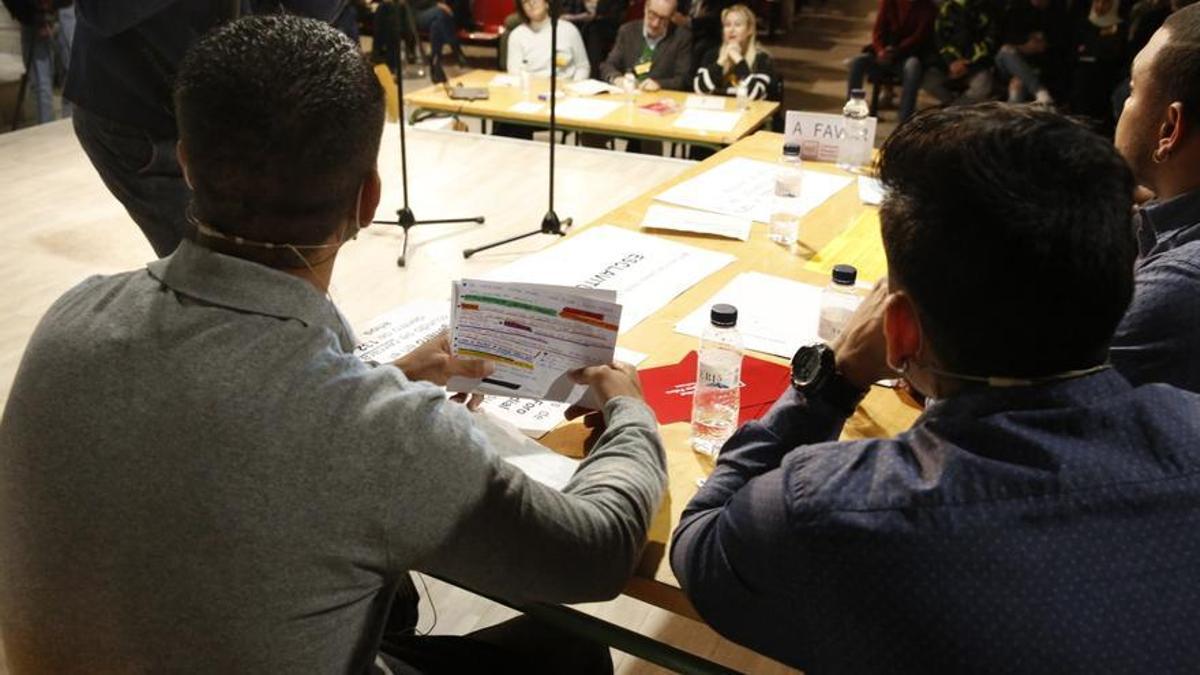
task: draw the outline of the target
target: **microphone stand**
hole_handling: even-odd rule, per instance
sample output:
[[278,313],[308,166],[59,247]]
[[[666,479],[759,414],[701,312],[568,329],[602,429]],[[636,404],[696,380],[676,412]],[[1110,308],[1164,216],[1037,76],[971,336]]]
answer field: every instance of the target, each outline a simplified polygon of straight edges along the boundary
[[548,11],[551,23],[551,50],[552,54],[551,65],[549,148],[549,208],[543,219],[539,229],[497,241],[479,247],[464,249],[463,258],[469,258],[479,252],[487,250],[538,234],[546,234],[560,236],[566,236],[565,229],[571,226],[573,218],[561,220],[554,210],[556,114],[557,89],[556,85],[557,65],[557,29],[558,15],[557,0],[548,0]]
[[481,224],[485,222],[485,218],[481,216],[465,218],[426,220],[417,220],[414,215],[409,205],[409,197],[407,176],[406,134],[403,107],[404,93],[403,72],[397,74],[398,96],[400,102],[401,112],[399,121],[401,163],[400,161],[403,195],[403,206],[396,211],[397,220],[374,220],[374,224],[379,224],[399,226],[403,232],[403,239],[402,250],[396,264],[400,267],[405,267],[409,238],[409,230],[417,225],[464,223],[470,222]]

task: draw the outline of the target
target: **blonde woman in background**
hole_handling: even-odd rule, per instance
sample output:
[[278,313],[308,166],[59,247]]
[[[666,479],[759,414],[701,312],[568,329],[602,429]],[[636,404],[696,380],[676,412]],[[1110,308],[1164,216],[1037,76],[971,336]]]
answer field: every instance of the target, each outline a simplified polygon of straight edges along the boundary
[[722,44],[717,48],[709,50],[702,59],[693,81],[693,87],[696,93],[704,94],[735,95],[739,85],[745,84],[750,100],[765,99],[771,91],[774,75],[772,62],[769,55],[756,44],[756,16],[746,5],[736,4],[722,11]]

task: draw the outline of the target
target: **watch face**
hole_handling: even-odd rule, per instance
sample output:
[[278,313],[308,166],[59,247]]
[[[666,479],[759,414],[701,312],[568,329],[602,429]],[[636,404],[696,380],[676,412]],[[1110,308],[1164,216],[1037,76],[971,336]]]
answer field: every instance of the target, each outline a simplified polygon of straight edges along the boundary
[[799,349],[792,358],[792,379],[795,386],[803,388],[812,383],[817,377],[820,372],[821,364],[821,348],[816,346],[807,346]]

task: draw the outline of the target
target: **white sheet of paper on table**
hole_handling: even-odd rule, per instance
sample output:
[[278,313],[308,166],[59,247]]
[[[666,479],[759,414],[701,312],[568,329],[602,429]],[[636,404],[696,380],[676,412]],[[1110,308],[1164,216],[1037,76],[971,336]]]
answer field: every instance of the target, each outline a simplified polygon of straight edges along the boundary
[[[769,222],[774,192],[774,184],[778,169],[778,164],[738,157],[727,161],[658,195],[657,200],[686,207],[746,218],[765,223]],[[814,209],[852,182],[851,177],[832,174],[805,169],[799,209],[801,216]]]
[[622,308],[616,301],[616,291],[556,285],[465,279],[452,283],[450,341],[452,354],[468,358],[483,358],[492,362],[494,371],[483,380],[452,376],[447,384],[447,390],[550,400],[594,407],[589,389],[572,381],[568,375],[572,370],[613,360]]
[[731,132],[737,125],[742,115],[741,111],[719,111],[687,108],[682,112],[673,124],[674,127],[725,133]]
[[710,212],[658,204],[652,204],[644,215],[642,224],[644,228],[698,233],[720,236],[745,241],[750,237],[752,223],[750,219],[723,215]]
[[885,192],[884,188],[880,180],[876,178],[867,176],[859,176],[857,179],[858,192],[860,200],[864,205],[872,205],[876,206],[881,205]]
[[490,414],[477,413],[477,427],[487,439],[490,445],[503,460],[519,469],[529,477],[553,489],[561,491],[573,476],[579,465],[579,461],[559,454],[525,436],[511,424]]
[[567,91],[573,94],[583,96],[593,96],[603,93],[620,94],[622,89],[595,79],[588,79],[571,83],[566,86]]
[[488,86],[497,87],[515,88],[520,86],[521,82],[519,76],[505,73],[494,75]]
[[747,272],[739,275],[676,325],[675,330],[683,334],[699,337],[708,324],[711,305],[719,303],[733,304],[738,310],[738,328],[747,349],[789,358],[801,346],[818,341],[821,288],[784,278],[755,272]]
[[609,225],[592,227],[553,246],[520,259],[489,274],[487,279],[564,285],[617,291],[618,303],[623,306],[620,331],[625,332],[664,306],[674,298],[706,277],[733,262],[735,256],[670,241],[666,239]]
[[622,103],[584,98],[563,97],[556,105],[556,116],[567,118],[589,120],[600,120],[621,107]]
[[511,112],[523,114],[534,114],[542,111],[545,107],[545,105],[541,103],[528,101],[521,101],[510,106],[508,110]]
[[688,95],[685,100],[684,105],[685,109],[711,110],[720,111],[725,110],[728,99],[726,97],[716,96]]

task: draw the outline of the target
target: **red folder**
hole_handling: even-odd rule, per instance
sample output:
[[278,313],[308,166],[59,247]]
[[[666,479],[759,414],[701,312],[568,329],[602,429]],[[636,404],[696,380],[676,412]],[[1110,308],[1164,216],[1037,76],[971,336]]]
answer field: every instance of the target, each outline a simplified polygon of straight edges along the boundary
[[[676,364],[641,370],[639,374],[646,401],[654,412],[660,424],[690,421],[693,395],[697,371],[697,353],[692,351]],[[741,375],[742,382],[739,421],[739,425],[762,416],[790,385],[790,369],[785,366],[749,356],[744,356]]]

